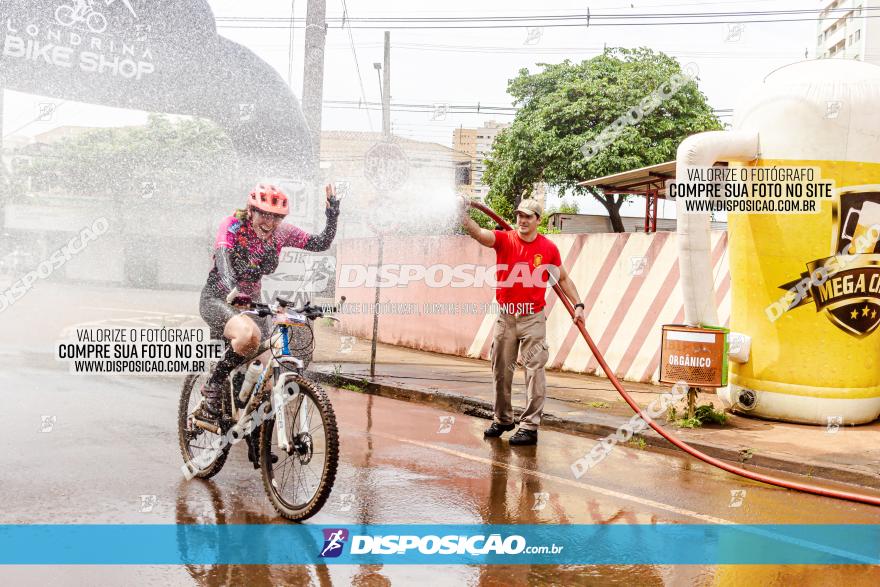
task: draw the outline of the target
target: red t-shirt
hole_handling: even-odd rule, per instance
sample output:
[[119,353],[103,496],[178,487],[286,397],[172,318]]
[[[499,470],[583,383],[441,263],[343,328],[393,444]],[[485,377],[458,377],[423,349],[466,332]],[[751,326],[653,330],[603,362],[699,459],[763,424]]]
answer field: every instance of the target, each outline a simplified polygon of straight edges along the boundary
[[546,292],[558,279],[558,269],[561,265],[561,258],[558,247],[540,233],[532,242],[524,242],[515,230],[501,231],[496,229],[494,247],[498,266],[496,273],[497,284],[496,301],[510,313],[523,313],[538,312],[544,308]]

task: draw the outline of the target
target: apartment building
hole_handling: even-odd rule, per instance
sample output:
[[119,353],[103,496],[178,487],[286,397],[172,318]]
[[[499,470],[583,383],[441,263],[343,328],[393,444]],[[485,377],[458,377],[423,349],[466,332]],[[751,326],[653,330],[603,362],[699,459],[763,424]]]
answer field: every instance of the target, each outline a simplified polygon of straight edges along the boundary
[[880,65],[880,20],[871,17],[880,15],[880,0],[829,0],[824,3],[817,26],[817,44],[816,57],[821,58],[841,58],[862,60]]

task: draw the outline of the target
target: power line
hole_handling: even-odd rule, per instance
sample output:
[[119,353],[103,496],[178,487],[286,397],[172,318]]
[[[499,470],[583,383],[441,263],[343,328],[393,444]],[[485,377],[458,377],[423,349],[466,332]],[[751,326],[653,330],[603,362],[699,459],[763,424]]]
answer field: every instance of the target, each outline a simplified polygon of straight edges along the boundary
[[[624,26],[662,26],[796,22],[825,20],[836,14],[846,16],[853,11],[849,8],[835,8],[830,10],[810,9],[735,11],[729,12],[665,13],[617,14],[576,14],[515,16],[397,17],[364,17],[347,19],[349,28],[380,29],[402,28],[407,29],[471,29],[555,27]],[[217,17],[217,23],[254,23],[250,24],[218,24],[218,28],[286,28],[303,26],[301,19],[288,19],[273,17]],[[880,9],[873,7],[860,7],[865,13],[859,17],[878,18],[880,14],[867,14]],[[341,21],[340,17],[328,17],[327,22]],[[756,17],[784,16],[789,18],[758,18]]]
[[[600,53],[605,49],[603,45],[585,46],[568,48],[564,47],[537,47],[533,46],[517,47],[471,45],[450,45],[423,43],[404,43],[396,45],[396,49],[405,50],[462,53],[538,54],[561,54]],[[691,57],[770,58],[788,57],[794,54],[802,55],[803,47],[798,47],[786,52],[769,53],[765,51],[739,52],[734,53],[715,51],[664,50],[663,52],[673,56],[677,55]]]
[[[657,4],[643,4],[639,7],[648,9],[659,8],[687,6],[713,6],[734,4],[738,5],[751,4],[765,4],[767,0],[732,0],[712,1],[698,0],[694,2],[684,2]],[[514,12],[527,12],[533,10],[532,8],[506,8],[497,12],[507,14]],[[414,10],[413,13],[435,13],[452,12],[461,11],[458,9],[445,10],[435,9],[423,10],[425,11]],[[603,9],[629,9],[633,7],[632,2],[626,2],[620,5],[603,7]],[[549,13],[554,12],[564,13],[570,11],[570,8],[545,8],[544,11]]]
[[[474,111],[485,115],[506,114],[515,115],[519,109],[512,106],[494,106],[484,105],[480,103],[474,104],[458,104],[414,103],[392,103],[392,108],[397,108],[401,109],[405,108],[416,109],[417,112],[433,112],[437,110],[438,105],[446,106],[446,113],[456,113],[462,111]],[[324,100],[324,105],[340,106],[349,106],[357,108],[376,107],[381,107],[381,102],[365,102],[350,100]],[[721,108],[717,109],[713,109],[713,113],[729,113],[734,110],[731,108]]]
[[[518,108],[505,106],[492,106],[482,105],[478,103],[470,105],[456,105],[445,103],[418,104],[416,103],[393,103],[392,106],[403,107],[410,107],[425,108],[433,111],[437,105],[445,106],[450,109],[468,109],[487,110],[489,114],[498,111],[511,111],[515,112]],[[361,104],[365,106],[381,106],[381,102],[357,102],[350,100],[325,100],[324,104],[347,104],[356,105]]]
[[[369,106],[345,105],[325,105],[324,108],[333,109],[358,110],[366,109],[379,111],[383,110],[381,106]],[[488,113],[475,110],[471,111],[463,111],[457,111],[456,114],[475,114],[496,115],[515,116],[516,113]],[[392,108],[392,112],[401,112],[424,113],[430,112],[431,110],[406,108]]]
[[[854,10],[850,8],[835,8],[826,11],[819,9],[758,10],[721,12],[629,13],[581,13],[554,15],[538,14],[524,16],[498,15],[484,16],[418,17],[408,16],[350,17],[327,17],[328,22],[337,21],[375,23],[396,22],[426,23],[493,22],[552,21],[576,20],[581,21],[605,20],[625,18],[630,20],[672,18],[704,18],[762,16],[782,15],[787,16],[808,14],[825,15],[823,19],[834,13],[848,14]],[[230,17],[217,17],[217,21],[294,22],[305,20],[280,17],[254,17],[232,16]],[[880,10],[878,7],[862,7],[865,12]]]
[[[365,103],[367,100],[361,73],[352,31],[350,25],[348,28],[348,35],[351,49],[357,73],[358,81],[362,99]],[[346,0],[342,0],[343,10],[343,26],[345,26],[345,18],[348,14]],[[369,110],[366,110],[370,130],[373,131],[373,124],[371,115]]]
[[[817,22],[825,19],[819,18],[794,18],[790,19],[763,19],[741,20],[687,21],[650,22],[620,22],[592,23],[588,25],[582,23],[522,24],[511,25],[443,26],[412,26],[406,25],[352,26],[353,29],[389,30],[479,30],[502,29],[541,28],[566,28],[573,27],[588,28],[593,26],[606,27],[651,26],[685,26],[716,25],[749,24],[770,24],[804,22]],[[217,25],[217,29],[261,29],[270,30],[274,29],[287,30],[290,26],[233,25]],[[867,15],[863,18],[880,18],[880,15]],[[293,28],[306,28],[303,26],[296,26]]]

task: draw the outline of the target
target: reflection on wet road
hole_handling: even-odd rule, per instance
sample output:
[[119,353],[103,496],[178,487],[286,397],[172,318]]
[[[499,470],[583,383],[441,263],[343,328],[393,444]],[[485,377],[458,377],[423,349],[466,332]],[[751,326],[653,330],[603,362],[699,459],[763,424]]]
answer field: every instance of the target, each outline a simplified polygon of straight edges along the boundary
[[[494,524],[803,523],[878,523],[878,512],[873,508],[776,489],[735,478],[673,453],[621,446],[585,477],[575,480],[569,466],[591,448],[594,439],[542,431],[538,447],[510,448],[505,439],[483,440],[486,421],[425,406],[334,389],[329,393],[338,417],[342,452],[339,473],[328,503],[309,525],[428,523]],[[179,379],[70,376],[62,366],[40,355],[0,354],[0,399],[12,417],[0,431],[2,458],[0,465],[0,523],[101,523],[256,524],[281,523],[268,503],[258,474],[247,461],[244,444],[235,447],[223,471],[210,482],[183,480],[175,427]],[[331,566],[326,567],[252,566],[0,568],[0,583],[208,585],[585,585],[589,584],[698,585],[878,584],[878,569],[862,567],[534,566]]]

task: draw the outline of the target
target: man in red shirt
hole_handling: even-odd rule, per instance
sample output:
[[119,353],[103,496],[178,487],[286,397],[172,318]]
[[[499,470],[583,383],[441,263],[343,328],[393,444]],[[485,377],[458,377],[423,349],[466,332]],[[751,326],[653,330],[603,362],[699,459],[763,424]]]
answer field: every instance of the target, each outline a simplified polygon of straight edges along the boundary
[[527,395],[527,403],[521,416],[519,430],[509,439],[510,445],[532,445],[537,443],[537,433],[546,396],[546,380],[544,368],[550,356],[546,342],[546,317],[544,312],[546,293],[557,280],[566,296],[575,307],[575,322],[584,323],[584,309],[575,286],[562,265],[559,249],[548,239],[538,233],[538,225],[543,212],[541,205],[535,199],[523,199],[516,210],[516,230],[484,230],[469,217],[466,202],[462,199],[461,220],[467,233],[481,244],[496,250],[497,268],[496,299],[501,311],[495,325],[491,355],[495,392],[494,419],[492,424],[483,434],[487,437],[498,437],[515,427],[511,398],[512,381],[518,362],[524,366]]

